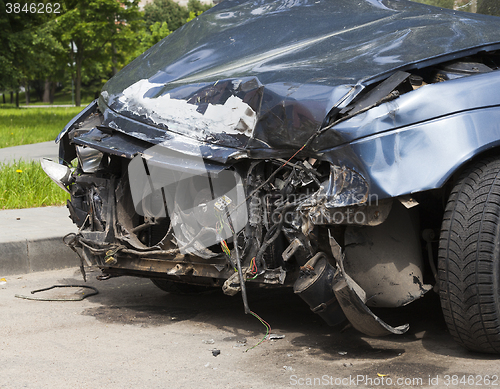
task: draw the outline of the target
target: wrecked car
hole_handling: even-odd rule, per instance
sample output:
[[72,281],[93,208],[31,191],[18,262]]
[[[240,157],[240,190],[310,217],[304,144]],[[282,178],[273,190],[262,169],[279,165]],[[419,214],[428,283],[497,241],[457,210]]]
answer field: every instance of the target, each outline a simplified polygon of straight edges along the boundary
[[81,255],[82,263],[102,268],[102,278],[124,275],[150,278],[161,289],[172,292],[194,292],[216,287],[231,295],[242,294],[245,312],[250,312],[246,296],[251,287],[290,287],[331,326],[348,321],[356,329],[369,336],[405,333],[409,324],[390,325],[374,313],[374,309],[406,306],[428,293],[439,293],[445,319],[452,336],[469,350],[500,353],[500,18],[464,13],[401,0],[343,0],[257,1],[225,0],[149,49],[106,83],[99,97],[71,121],[59,135],[59,162],[42,161],[45,172],[72,196],[66,205],[79,233],[66,235],[65,242]]

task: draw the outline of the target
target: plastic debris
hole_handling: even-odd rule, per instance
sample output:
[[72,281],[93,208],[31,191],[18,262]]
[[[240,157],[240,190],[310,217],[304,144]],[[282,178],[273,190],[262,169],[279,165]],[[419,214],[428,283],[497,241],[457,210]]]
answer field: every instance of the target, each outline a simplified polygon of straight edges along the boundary
[[290,366],[283,366],[283,368],[287,371],[293,371],[293,368]]
[[0,285],[5,285],[7,282],[8,281],[4,278],[0,278]]
[[348,354],[346,353],[348,352],[343,351],[339,351],[338,354],[343,356]]
[[269,340],[276,340],[285,338],[285,335],[273,334],[269,334],[268,337]]
[[208,339],[207,340],[203,340],[201,341],[205,344],[213,344],[215,343],[214,339]]
[[218,357],[216,356],[220,355],[221,351],[217,349],[212,349],[214,350],[210,350],[212,351],[212,355],[215,357]]
[[377,373],[377,376],[380,377],[386,377],[389,375],[387,374],[383,374]]

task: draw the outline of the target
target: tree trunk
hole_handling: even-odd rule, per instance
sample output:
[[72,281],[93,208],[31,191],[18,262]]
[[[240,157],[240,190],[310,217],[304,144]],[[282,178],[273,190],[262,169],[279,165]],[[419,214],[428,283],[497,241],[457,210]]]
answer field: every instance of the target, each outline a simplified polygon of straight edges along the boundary
[[80,107],[81,105],[81,63],[78,63],[78,60],[76,66],[75,95],[75,106]]
[[26,105],[29,105],[30,103],[30,86],[28,81],[25,81],[25,99]]
[[112,49],[112,72],[113,76],[117,74],[118,70],[117,69],[117,57],[116,59],[117,52],[116,48],[114,44],[114,43],[111,45]]
[[14,102],[14,93],[12,90],[10,93],[10,104],[13,104]]
[[470,6],[470,12],[475,13],[477,13],[477,0],[473,0]]
[[19,90],[16,91],[15,99],[15,103],[17,108],[19,108]]
[[76,62],[75,60],[76,64],[75,97],[75,105],[78,107],[82,106],[81,105],[81,89],[82,73],[83,53],[83,49],[81,45],[77,45]]
[[50,103],[50,83],[49,79],[47,79],[45,80],[43,97],[42,101],[45,103]]
[[51,81],[50,84],[50,94],[49,98],[50,104],[52,104],[54,103],[56,88],[56,83],[55,81]]
[[6,104],[5,93],[5,92],[2,93],[3,99],[3,104]]

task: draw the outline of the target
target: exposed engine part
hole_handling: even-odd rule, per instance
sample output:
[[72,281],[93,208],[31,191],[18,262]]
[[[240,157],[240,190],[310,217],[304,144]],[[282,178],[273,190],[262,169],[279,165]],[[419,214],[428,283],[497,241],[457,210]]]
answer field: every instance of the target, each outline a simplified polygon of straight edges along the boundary
[[299,277],[295,283],[293,288],[295,293],[301,297],[310,307],[312,311],[320,316],[327,323],[332,326],[342,323],[346,318],[337,300],[333,290],[335,271],[333,267],[329,264],[325,254],[320,252],[313,257],[301,268]]
[[483,73],[491,72],[493,69],[486,65],[482,63],[471,61],[456,61],[442,66],[436,73],[434,82],[440,82],[464,77],[476,74]]

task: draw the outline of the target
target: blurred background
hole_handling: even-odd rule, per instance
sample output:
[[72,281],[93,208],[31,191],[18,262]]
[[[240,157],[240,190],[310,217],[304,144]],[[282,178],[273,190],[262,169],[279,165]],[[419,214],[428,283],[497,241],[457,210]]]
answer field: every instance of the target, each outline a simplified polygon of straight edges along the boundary
[[0,100],[0,108],[31,104],[70,104],[78,106],[87,104],[97,97],[100,90],[106,81],[130,61],[178,28],[214,5],[211,0],[23,0],[0,0]]

